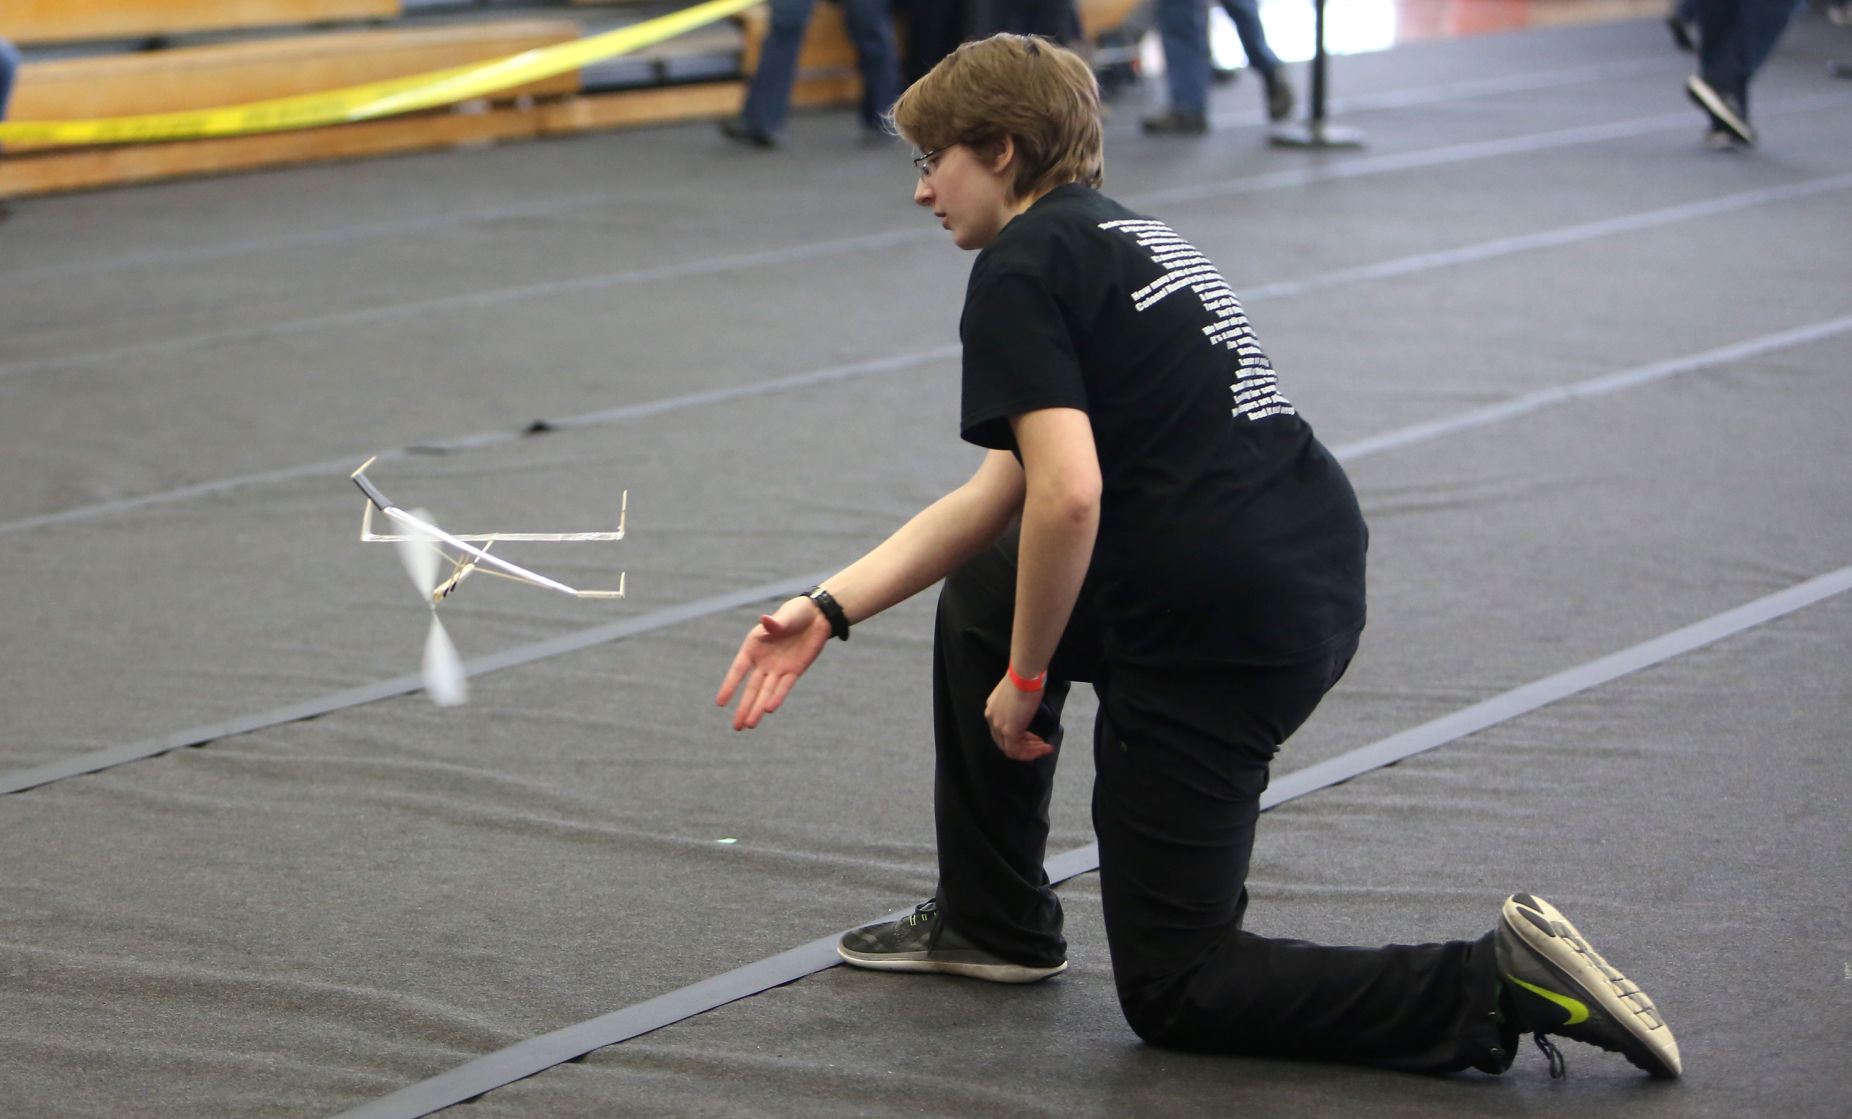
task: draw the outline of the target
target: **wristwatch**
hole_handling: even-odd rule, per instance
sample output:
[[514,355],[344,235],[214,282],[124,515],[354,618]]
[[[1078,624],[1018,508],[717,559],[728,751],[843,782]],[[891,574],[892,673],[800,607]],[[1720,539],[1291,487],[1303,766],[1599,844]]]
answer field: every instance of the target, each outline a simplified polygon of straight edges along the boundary
[[842,641],[848,641],[850,634],[850,626],[845,613],[828,591],[817,585],[804,592],[804,596],[814,602],[830,624],[833,636]]

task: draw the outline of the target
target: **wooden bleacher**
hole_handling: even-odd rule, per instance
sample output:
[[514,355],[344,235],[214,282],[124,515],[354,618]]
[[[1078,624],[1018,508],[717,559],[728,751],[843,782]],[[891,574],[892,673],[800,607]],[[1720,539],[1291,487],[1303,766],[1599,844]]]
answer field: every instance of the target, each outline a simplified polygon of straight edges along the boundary
[[[581,37],[584,20],[563,6],[559,18],[507,18],[435,25],[401,19],[400,0],[5,0],[0,3],[0,34],[27,48],[8,114],[9,121],[74,120],[218,107],[324,91],[500,58]],[[591,128],[665,121],[693,115],[717,115],[737,108],[743,87],[739,81],[715,83],[713,89],[653,90],[584,99],[578,73],[569,73],[468,104],[384,119],[294,131],[167,142],[83,147],[9,145],[0,157],[0,198],[183,176],[520,138]],[[160,41],[161,49],[70,51],[64,46],[103,41],[142,43]],[[195,32],[196,44],[171,37]]]
[[[494,59],[580,37],[591,5],[612,0],[557,0],[546,18],[502,18],[438,24],[405,18],[398,0],[0,0],[0,35],[28,48],[8,113],[9,121],[75,120],[210,108],[324,91]],[[578,73],[570,73],[467,104],[384,119],[283,132],[178,141],[82,147],[8,145],[0,159],[0,199],[107,185],[726,115],[739,109],[745,85],[739,78],[601,92],[584,90]],[[794,105],[854,103],[861,87],[839,5],[820,3],[815,9],[792,98]],[[758,6],[728,24],[737,35],[743,74],[752,72],[770,17]],[[1084,11],[1132,0],[1081,0]],[[121,44],[155,45],[158,49],[123,49]]]
[[[207,108],[339,88],[487,60],[577,39],[580,26],[571,20],[526,20],[410,30],[363,30],[48,61],[29,66],[11,105],[13,120],[84,119]],[[497,101],[575,93],[579,83],[569,74],[497,94]],[[30,150],[18,144],[12,152]]]
[[151,38],[193,32],[395,17],[400,14],[400,0],[6,0],[0,7],[0,33],[19,45],[87,40]]

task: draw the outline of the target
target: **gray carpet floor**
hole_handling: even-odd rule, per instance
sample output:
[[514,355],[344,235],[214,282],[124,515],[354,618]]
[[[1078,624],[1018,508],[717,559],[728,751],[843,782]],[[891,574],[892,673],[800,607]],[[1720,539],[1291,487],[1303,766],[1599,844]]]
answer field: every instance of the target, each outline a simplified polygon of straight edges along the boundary
[[[735,150],[701,124],[27,200],[0,233],[0,773],[19,790],[0,798],[0,1113],[13,1116],[317,1117],[356,1110],[487,1056],[777,955],[925,898],[934,883],[928,696],[930,594],[857,628],[759,732],[735,736],[712,693],[759,603],[847,562],[972,470],[979,453],[957,441],[956,317],[969,262],[911,202],[905,150],[861,144],[849,114],[800,113],[781,152]],[[1113,106],[1107,191],[1168,221],[1224,266],[1300,410],[1347,461],[1372,526],[1371,623],[1354,669],[1281,756],[1282,777],[1826,576],[1833,592],[1269,811],[1255,858],[1251,928],[1350,944],[1479,935],[1513,889],[1548,895],[1659,1002],[1682,1043],[1687,1077],[1653,1084],[1617,1057],[1574,1045],[1565,1082],[1528,1050],[1508,1076],[1418,1077],[1334,1066],[1179,1055],[1141,1045],[1117,1013],[1091,875],[1064,884],[1073,968],[1033,989],[829,969],[539,1072],[451,1113],[485,1116],[1846,1116],[1852,1108],[1852,903],[1848,903],[1852,608],[1852,272],[1852,85],[1825,72],[1852,35],[1806,16],[1757,79],[1758,151],[1710,154],[1680,87],[1690,64],[1649,21],[1430,43],[1335,60],[1333,117],[1367,136],[1361,151],[1270,150],[1251,81],[1217,91],[1211,137],[1167,142],[1138,135],[1144,92]],[[600,604],[474,579],[442,611],[475,676],[468,706],[438,710],[414,686],[427,616],[388,547],[357,543],[361,499],[344,475],[376,453],[375,482],[454,529],[603,529],[629,491],[628,540],[508,549],[509,556],[582,586],[628,581],[628,599]],[[1089,759],[1076,750],[1061,771],[1051,853],[1086,847]]]

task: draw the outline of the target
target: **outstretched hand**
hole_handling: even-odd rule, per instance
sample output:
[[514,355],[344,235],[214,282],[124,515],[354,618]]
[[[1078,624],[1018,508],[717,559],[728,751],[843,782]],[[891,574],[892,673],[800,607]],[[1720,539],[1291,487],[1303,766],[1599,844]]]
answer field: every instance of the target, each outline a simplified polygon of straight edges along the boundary
[[800,675],[815,661],[832,630],[816,605],[802,596],[785,602],[774,614],[762,615],[758,624],[747,634],[716,696],[717,705],[725,707],[739,688],[741,698],[731,723],[736,731],[755,728],[763,716],[777,710]]

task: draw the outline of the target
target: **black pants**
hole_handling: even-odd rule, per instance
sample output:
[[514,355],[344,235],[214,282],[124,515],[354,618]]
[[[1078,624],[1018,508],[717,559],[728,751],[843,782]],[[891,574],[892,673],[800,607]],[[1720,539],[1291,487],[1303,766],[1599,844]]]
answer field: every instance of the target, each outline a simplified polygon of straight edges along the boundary
[[[1495,965],[1489,935],[1481,940],[1375,948],[1343,948],[1259,937],[1241,930],[1255,823],[1273,755],[1343,673],[1355,648],[1292,667],[1151,672],[1108,664],[1091,595],[1085,591],[1050,667],[1044,702],[1030,728],[1059,747],[1061,709],[1072,681],[1092,682],[1101,702],[1095,728],[1094,828],[1098,839],[1104,916],[1119,1000],[1130,1025],[1146,1041],[1178,1049],[1339,1060],[1418,1071],[1501,1070],[1510,1062],[1510,1043],[1494,1022]],[[1060,904],[1043,871],[1056,753],[1028,764],[1011,761],[994,746],[982,706],[1006,668],[1013,613],[1016,538],[1012,535],[949,577],[941,594],[935,643],[936,818],[940,865],[938,900],[950,926],[981,947],[1013,962],[1044,967],[1066,959]]]

